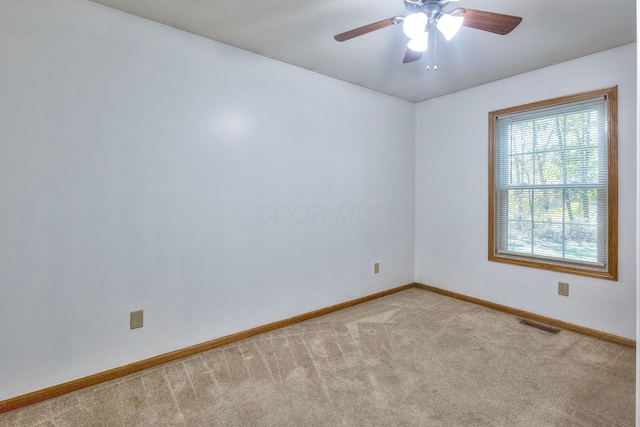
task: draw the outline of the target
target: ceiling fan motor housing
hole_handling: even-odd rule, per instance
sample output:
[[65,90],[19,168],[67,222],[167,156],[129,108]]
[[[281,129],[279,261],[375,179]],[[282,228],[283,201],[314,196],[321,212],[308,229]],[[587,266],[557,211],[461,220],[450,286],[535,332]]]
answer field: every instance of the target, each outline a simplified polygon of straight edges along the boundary
[[419,13],[421,12],[426,14],[430,22],[435,21],[442,14],[442,10],[448,3],[448,1],[428,0],[404,0],[405,8],[412,13]]

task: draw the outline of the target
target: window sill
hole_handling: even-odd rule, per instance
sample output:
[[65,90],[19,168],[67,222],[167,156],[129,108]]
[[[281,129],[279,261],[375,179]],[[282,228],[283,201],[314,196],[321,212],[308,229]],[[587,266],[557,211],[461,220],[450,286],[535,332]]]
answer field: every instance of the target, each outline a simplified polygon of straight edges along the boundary
[[488,259],[489,261],[540,269],[562,273],[571,274],[595,278],[614,281],[618,281],[617,274],[617,269],[610,265],[608,269],[595,269],[555,263],[546,262],[518,257],[499,255],[491,253]]

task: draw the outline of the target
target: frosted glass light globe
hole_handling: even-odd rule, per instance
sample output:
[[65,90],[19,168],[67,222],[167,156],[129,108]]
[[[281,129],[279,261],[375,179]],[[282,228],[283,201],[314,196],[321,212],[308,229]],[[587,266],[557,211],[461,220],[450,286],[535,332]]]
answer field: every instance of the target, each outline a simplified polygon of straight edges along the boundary
[[438,29],[444,36],[447,41],[453,38],[457,33],[462,25],[464,18],[461,16],[452,16],[448,14],[443,14],[439,19],[436,25]]
[[408,42],[407,47],[412,50],[418,52],[425,52],[428,48],[428,38],[429,32],[424,32],[419,35],[413,38]]
[[403,22],[403,30],[406,36],[412,39],[418,36],[423,33],[428,22],[427,14],[423,13],[414,13],[406,17]]

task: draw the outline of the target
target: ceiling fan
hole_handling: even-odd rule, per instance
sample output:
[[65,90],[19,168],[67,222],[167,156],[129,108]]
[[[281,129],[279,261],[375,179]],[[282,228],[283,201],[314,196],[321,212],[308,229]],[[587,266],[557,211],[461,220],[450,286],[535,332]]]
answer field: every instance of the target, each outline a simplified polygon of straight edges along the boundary
[[396,16],[344,32],[334,36],[335,40],[341,42],[363,35],[376,30],[401,23],[405,34],[410,40],[407,45],[407,49],[403,63],[409,63],[419,60],[428,48],[428,43],[429,32],[436,27],[448,41],[457,33],[461,26],[464,26],[505,36],[518,26],[522,20],[521,17],[472,9],[456,8],[448,12],[443,9],[451,2],[459,0],[404,0],[404,4],[410,14],[406,16]]

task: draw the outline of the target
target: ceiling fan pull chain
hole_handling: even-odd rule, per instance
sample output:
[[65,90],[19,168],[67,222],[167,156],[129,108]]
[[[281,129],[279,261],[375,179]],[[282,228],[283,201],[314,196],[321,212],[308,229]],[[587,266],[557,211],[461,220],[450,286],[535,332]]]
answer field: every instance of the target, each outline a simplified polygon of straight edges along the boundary
[[437,41],[438,35],[436,31],[433,31],[434,45],[434,71],[436,71],[438,69],[437,64]]
[[[433,70],[435,71],[438,69],[437,64],[437,32],[433,31],[434,47],[434,65]],[[427,65],[426,70],[429,71],[430,71],[430,65]],[[431,31],[431,30],[432,29],[428,30]]]

